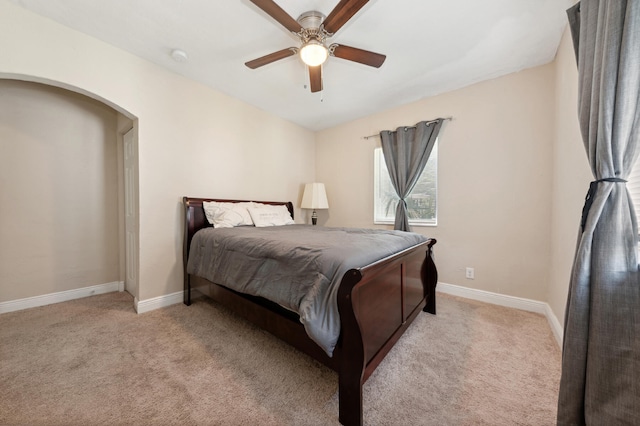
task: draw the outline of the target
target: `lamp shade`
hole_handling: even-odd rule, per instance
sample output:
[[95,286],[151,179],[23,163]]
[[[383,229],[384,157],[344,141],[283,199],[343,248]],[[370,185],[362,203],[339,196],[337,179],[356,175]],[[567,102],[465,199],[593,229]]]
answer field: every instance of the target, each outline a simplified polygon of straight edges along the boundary
[[322,183],[309,183],[305,185],[304,193],[301,204],[301,208],[308,209],[328,209],[329,207],[324,184]]

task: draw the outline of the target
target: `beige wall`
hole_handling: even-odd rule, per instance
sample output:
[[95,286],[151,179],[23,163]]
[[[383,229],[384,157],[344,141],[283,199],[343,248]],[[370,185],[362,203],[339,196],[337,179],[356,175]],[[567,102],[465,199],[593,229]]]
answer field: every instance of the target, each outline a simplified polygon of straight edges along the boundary
[[139,147],[140,262],[139,281],[139,299],[143,300],[180,291],[182,287],[182,222],[181,197],[186,195],[287,200],[299,201],[302,184],[313,181],[315,174],[314,133],[204,86],[172,73],[123,51],[38,16],[7,2],[0,2],[0,78],[9,77],[46,82],[76,90],[102,100],[124,114],[137,120]]
[[117,114],[113,109],[85,96],[44,85],[0,79],[0,200],[0,302],[119,281],[118,199],[116,145]]
[[563,322],[572,265],[578,235],[580,218],[585,195],[592,177],[579,129],[577,111],[578,87],[578,76],[576,62],[569,30],[566,30],[563,36],[555,62],[556,72],[556,119],[553,158],[553,190],[551,199],[552,213],[552,224],[549,236],[551,241],[550,285],[547,300],[557,318]]
[[[551,211],[550,198],[554,127],[554,66],[550,64],[481,83],[391,110],[321,132],[317,136],[317,180],[326,184],[330,207],[329,212],[321,212],[320,221],[328,225],[373,227],[373,148],[379,144],[379,138],[364,140],[363,136],[432,118],[453,116],[441,133],[439,149],[438,192],[438,225],[434,227],[413,227],[414,231],[437,238],[436,253],[440,282],[542,301],[546,300],[549,280]],[[465,267],[475,267],[475,280],[465,279]]]

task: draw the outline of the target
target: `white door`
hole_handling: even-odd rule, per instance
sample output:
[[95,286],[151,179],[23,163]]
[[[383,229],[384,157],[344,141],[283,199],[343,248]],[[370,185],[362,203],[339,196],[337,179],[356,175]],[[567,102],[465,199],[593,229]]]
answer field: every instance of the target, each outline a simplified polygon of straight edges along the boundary
[[124,196],[125,226],[125,290],[131,294],[138,300],[138,205],[138,152],[136,131],[132,129],[123,136]]

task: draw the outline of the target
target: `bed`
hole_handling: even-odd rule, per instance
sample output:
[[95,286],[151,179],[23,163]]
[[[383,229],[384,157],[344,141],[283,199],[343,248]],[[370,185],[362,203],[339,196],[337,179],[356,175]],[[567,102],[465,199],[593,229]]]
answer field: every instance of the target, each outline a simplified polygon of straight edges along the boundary
[[[339,377],[339,421],[344,425],[363,425],[362,388],[364,383],[421,311],[436,314],[435,288],[437,281],[437,270],[431,253],[436,239],[426,239],[397,252],[344,271],[334,292],[339,319],[339,335],[334,347],[329,350],[309,335],[302,322],[303,318],[288,307],[260,296],[243,293],[205,278],[202,273],[189,273],[188,268],[191,246],[197,232],[204,229],[203,233],[211,232],[202,203],[213,201],[225,203],[251,203],[251,201],[184,197],[185,221],[183,254],[184,276],[184,303],[190,306],[192,288],[207,286],[210,297],[233,311],[337,372]],[[291,202],[256,201],[271,206],[285,206],[293,219],[293,206]]]

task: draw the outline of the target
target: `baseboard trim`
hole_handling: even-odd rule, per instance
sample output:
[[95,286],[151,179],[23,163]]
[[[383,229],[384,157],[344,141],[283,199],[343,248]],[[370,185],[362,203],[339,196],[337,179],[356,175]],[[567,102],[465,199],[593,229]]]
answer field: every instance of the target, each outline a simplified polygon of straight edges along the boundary
[[124,282],[120,281],[117,281],[108,283],[75,289],[59,292],[42,295],[5,302],[0,302],[0,314],[58,303],[105,293],[124,291]]
[[563,329],[548,303],[539,301],[480,290],[446,283],[438,282],[437,287],[437,291],[447,294],[507,307],[538,313],[546,317],[552,332],[559,346],[562,347],[562,343]]
[[179,303],[183,302],[183,292],[179,291],[171,294],[160,296],[153,298],[139,301],[136,297],[134,300],[135,311],[139,314],[145,313],[153,310],[173,305]]
[[[506,295],[439,282],[437,286],[437,291],[447,294],[507,307],[544,314],[558,344],[562,347],[563,335],[563,327],[547,303],[513,296]],[[124,291],[124,281],[113,282],[54,293],[10,301],[0,303],[0,314],[53,304],[110,292]],[[140,301],[135,297],[134,302],[135,311],[140,314],[183,302],[183,291]]]
[[546,303],[546,308],[545,315],[547,319],[558,344],[562,348],[563,346],[563,341],[564,329],[556,316],[553,312],[550,306]]

